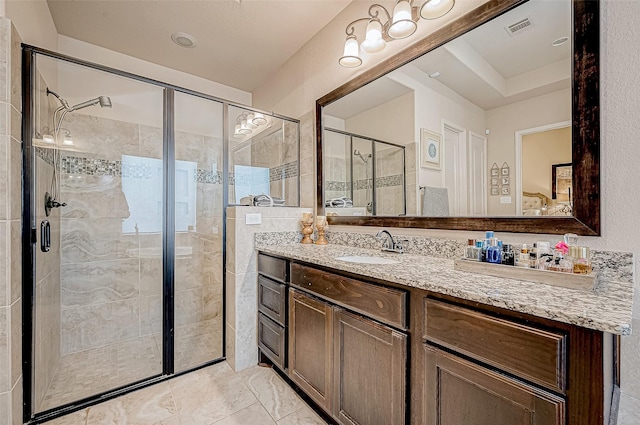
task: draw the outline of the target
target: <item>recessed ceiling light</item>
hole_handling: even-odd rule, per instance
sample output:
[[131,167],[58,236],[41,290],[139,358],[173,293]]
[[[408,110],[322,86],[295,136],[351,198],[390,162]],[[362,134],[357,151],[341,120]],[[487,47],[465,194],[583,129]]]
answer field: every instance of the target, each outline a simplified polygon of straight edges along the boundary
[[430,78],[436,78],[440,76],[440,73],[436,71],[437,72],[434,72],[430,74],[429,75]]
[[551,43],[552,46],[557,47],[562,45],[566,43],[569,39],[568,37],[564,36],[565,37],[561,37],[555,40]]
[[172,41],[179,46],[187,48],[192,48],[196,46],[197,42],[195,38],[191,35],[183,32],[176,32],[171,35]]

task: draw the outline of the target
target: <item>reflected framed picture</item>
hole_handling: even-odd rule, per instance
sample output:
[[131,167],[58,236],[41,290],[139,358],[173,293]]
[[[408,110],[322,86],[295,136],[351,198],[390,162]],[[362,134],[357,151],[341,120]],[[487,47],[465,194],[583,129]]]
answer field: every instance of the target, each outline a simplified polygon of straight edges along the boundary
[[440,170],[441,168],[441,134],[433,132],[426,129],[421,129],[420,152],[420,164],[421,168],[428,168]]
[[552,164],[552,198],[562,203],[571,203],[572,199],[572,163],[564,163],[560,164]]

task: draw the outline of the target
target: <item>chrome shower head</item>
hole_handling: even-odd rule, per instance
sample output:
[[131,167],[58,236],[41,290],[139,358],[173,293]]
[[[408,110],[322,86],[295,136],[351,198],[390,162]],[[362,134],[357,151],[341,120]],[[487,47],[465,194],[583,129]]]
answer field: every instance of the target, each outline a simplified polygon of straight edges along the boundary
[[85,108],[91,106],[98,104],[102,107],[106,107],[110,108],[112,105],[110,98],[106,96],[100,96],[100,97],[80,103],[68,109],[70,112]]
[[60,96],[55,92],[51,90],[47,87],[46,90],[47,97],[50,94],[57,98],[61,105],[64,109],[69,110],[69,106],[67,101]]

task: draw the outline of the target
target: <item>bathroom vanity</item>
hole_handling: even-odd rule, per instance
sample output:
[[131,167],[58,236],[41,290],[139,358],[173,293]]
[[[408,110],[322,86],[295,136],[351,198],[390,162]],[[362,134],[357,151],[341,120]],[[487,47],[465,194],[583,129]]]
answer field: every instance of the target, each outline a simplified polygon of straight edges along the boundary
[[[483,424],[502,425],[535,424],[600,425],[608,422],[614,363],[612,349],[614,335],[630,334],[632,284],[609,282],[598,291],[582,291],[455,271],[452,260],[408,254],[386,254],[371,250],[339,245],[321,246],[293,244],[270,245],[258,243],[259,349],[262,361],[270,361],[337,423],[370,425],[409,424]],[[352,263],[335,259],[346,255],[384,258],[395,264]]]

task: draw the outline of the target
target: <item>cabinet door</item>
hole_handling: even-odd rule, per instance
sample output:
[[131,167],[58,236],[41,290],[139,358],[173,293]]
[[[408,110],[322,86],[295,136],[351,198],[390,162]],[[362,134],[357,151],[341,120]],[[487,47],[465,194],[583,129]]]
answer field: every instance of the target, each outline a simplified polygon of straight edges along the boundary
[[407,335],[364,317],[337,308],[334,314],[334,362],[335,376],[334,415],[339,423],[347,425],[400,425],[406,423],[406,383],[407,361]]
[[425,363],[424,389],[425,405],[425,425],[565,425],[565,405],[563,399],[554,395],[465,360],[454,355],[424,345]]
[[332,377],[332,358],[333,348],[332,309],[330,305],[309,296],[292,288],[289,292],[289,377],[319,405],[329,412],[331,411]]

